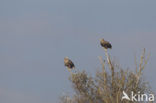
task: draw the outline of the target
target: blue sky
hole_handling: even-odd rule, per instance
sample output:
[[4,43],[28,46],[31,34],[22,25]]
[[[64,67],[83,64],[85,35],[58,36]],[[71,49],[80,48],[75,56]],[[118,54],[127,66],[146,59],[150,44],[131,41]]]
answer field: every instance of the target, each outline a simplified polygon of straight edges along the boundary
[[156,92],[155,70],[156,64],[155,65],[156,57],[156,47],[155,49],[156,41],[155,42],[156,34],[156,1],[154,0],[88,0],[18,0],[1,0],[0,3],[0,76],[0,103],[56,103],[61,95],[65,93],[69,94],[72,93],[70,82],[68,80],[69,73],[64,66],[63,61],[64,56],[68,56],[75,62],[76,68],[81,70],[85,69],[90,74],[94,74],[97,68],[100,68],[98,56],[104,56],[104,52],[99,43],[99,38],[104,38],[112,43],[113,49],[109,51],[113,58],[120,62],[121,66],[128,67],[133,70],[134,66],[134,55],[140,56],[140,53],[143,49],[145,47],[148,53],[152,53],[147,67],[144,72],[145,79],[150,82],[152,89]]

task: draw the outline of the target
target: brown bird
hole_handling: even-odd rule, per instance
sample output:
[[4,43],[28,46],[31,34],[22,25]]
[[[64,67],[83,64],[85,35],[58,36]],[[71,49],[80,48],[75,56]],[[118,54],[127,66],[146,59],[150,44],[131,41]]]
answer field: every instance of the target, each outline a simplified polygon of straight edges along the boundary
[[75,67],[74,63],[67,57],[65,57],[64,60],[64,65],[69,69],[74,69]]
[[107,48],[111,49],[112,47],[112,46],[109,42],[104,40],[105,39],[101,39],[100,42],[101,46],[105,48],[105,49],[109,49]]

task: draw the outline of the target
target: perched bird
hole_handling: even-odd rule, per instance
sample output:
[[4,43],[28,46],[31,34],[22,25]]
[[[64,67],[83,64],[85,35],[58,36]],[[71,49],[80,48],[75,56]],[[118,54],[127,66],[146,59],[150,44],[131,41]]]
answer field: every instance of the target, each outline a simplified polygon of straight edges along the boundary
[[64,60],[64,65],[69,69],[74,69],[75,67],[74,63],[67,57],[65,57]]
[[109,42],[104,40],[105,39],[101,39],[100,42],[101,46],[105,48],[106,49],[110,48],[111,50],[112,46]]

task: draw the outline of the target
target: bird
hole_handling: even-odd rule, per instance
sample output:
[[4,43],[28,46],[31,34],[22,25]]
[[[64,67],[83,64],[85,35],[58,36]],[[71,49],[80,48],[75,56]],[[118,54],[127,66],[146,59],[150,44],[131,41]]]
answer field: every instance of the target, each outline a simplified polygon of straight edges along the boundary
[[106,49],[111,49],[112,47],[112,46],[109,42],[104,40],[105,39],[101,39],[100,42],[101,46],[105,48]]
[[73,62],[67,57],[65,57],[64,60],[64,64],[69,70],[70,68],[70,70],[75,68],[75,66]]

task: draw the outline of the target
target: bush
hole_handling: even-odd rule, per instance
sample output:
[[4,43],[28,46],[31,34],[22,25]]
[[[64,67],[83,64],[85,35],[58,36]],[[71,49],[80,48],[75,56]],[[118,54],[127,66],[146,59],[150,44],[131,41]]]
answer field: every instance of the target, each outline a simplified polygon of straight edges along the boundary
[[[152,93],[150,92],[150,88],[148,84],[143,78],[142,73],[148,60],[149,56],[146,59],[145,54],[145,48],[144,50],[141,57],[139,65],[138,66],[136,61],[136,71],[134,72],[127,69],[128,70],[123,69],[117,64],[111,60],[109,54],[108,56],[107,50],[105,50],[105,54],[107,58],[106,60],[103,60],[102,57],[99,57],[102,67],[102,70],[96,72],[96,76],[94,77],[90,76],[84,71],[80,72],[80,71],[75,72],[77,73],[71,73],[69,80],[71,81],[72,85],[73,88],[75,92],[73,96],[72,97],[66,96],[68,95],[61,97],[61,98],[60,102],[63,103],[147,103],[147,102],[132,101],[122,100],[121,99],[123,95],[123,91],[124,91],[129,95],[131,94],[131,90],[132,91],[137,94],[139,90],[140,94],[148,93]],[[148,103],[152,103],[153,102],[148,102]]]

